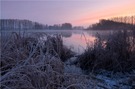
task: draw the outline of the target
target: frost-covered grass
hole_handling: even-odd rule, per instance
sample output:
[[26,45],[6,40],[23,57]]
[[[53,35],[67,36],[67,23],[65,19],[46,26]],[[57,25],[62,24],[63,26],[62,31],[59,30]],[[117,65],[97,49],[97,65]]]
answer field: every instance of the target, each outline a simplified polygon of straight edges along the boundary
[[[66,48],[65,47],[62,42],[62,39],[60,35],[51,36],[46,34],[41,34],[44,35],[44,41],[42,38],[40,33],[37,38],[37,36],[22,36],[16,33],[12,33],[12,34],[7,36],[5,35],[1,40],[1,63],[0,70],[1,74],[0,83],[1,89],[105,89],[103,88],[107,89],[120,88],[120,87],[115,85],[116,86],[112,87],[113,85],[109,85],[108,83],[103,81],[102,76],[88,75],[84,75],[81,70],[78,66],[74,65],[77,62],[76,57],[71,58],[64,63],[65,59],[66,58],[70,57],[71,55],[69,56],[68,51],[70,54],[70,50]],[[114,82],[107,78],[106,77],[106,81]],[[130,87],[133,85],[129,86]]]
[[[49,52],[52,54],[56,54],[57,53],[60,58],[63,62],[65,61],[74,55],[76,53],[73,52],[64,45],[63,46],[63,41],[62,36],[57,34],[58,35],[50,36],[48,34],[47,39],[47,40],[45,44],[47,44],[46,48],[47,47],[48,50],[49,48]],[[54,52],[56,53],[53,53]]]
[[82,69],[88,71],[92,71],[92,72],[97,70],[102,69],[108,70],[114,72],[124,72],[133,71],[131,70],[135,69],[135,31],[129,31],[131,32],[125,31],[118,31],[120,32],[115,32],[107,37],[107,39],[103,39],[102,37],[98,35],[96,40],[94,46],[92,47],[88,45],[87,48],[83,54],[79,56],[79,64]]
[[70,51],[69,50],[63,46],[62,39],[60,36],[61,35],[54,36],[52,37],[48,35],[45,35],[47,39],[43,41],[39,41],[39,38],[41,37],[35,38],[32,36],[22,36],[19,34],[15,32],[11,33],[13,34],[3,35],[1,41],[1,66],[0,65],[1,79],[0,78],[1,88],[4,89],[49,89],[55,89],[65,87],[62,84],[64,80],[63,74],[64,70],[64,65],[61,59],[62,57],[64,61],[65,56],[70,55],[70,54],[65,53]]
[[[58,35],[53,37],[46,34],[45,33],[46,39],[44,40],[38,40],[41,39],[38,34],[38,38],[35,36],[21,36],[21,35],[17,33],[12,33],[11,35],[4,33],[6,34],[2,36],[1,45],[1,64],[0,68],[1,72],[0,85],[2,89],[85,89],[88,84],[92,85],[88,88],[96,86],[92,86],[94,82],[89,82],[86,77],[87,76],[79,75],[83,77],[78,78],[78,74],[72,74],[71,71],[73,72],[74,71],[70,70],[70,73],[63,73],[65,72],[64,63],[61,56],[69,55],[65,52],[70,52],[66,50],[68,49],[63,49],[64,45],[63,47],[59,47],[59,43],[55,43],[58,42],[62,42],[61,37]],[[81,71],[78,67],[76,71],[79,73]],[[72,67],[67,66],[71,69]],[[73,67],[75,69],[77,67]],[[62,48],[62,53],[61,51]],[[64,55],[63,53],[64,50]]]

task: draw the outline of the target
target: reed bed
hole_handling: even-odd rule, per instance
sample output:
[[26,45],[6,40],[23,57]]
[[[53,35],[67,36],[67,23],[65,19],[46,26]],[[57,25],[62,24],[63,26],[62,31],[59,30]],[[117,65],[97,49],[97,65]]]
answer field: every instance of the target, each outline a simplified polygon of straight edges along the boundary
[[109,35],[106,39],[103,38],[99,35],[97,35],[97,39],[96,39],[94,44],[91,48],[88,43],[87,48],[83,54],[79,56],[78,61],[79,59],[78,65],[84,70],[88,72],[92,72],[97,71],[101,69],[103,69],[114,72],[127,72],[131,71],[135,69],[135,31],[121,31],[117,32],[113,32],[115,33]]
[[62,39],[60,35],[52,36],[52,37],[46,34],[43,35],[46,37],[46,40],[40,40],[39,41],[40,37],[38,38],[30,36],[22,36],[19,34],[15,32],[12,33],[7,35],[2,36],[1,41],[1,67],[0,65],[1,79],[0,78],[1,88],[4,89],[58,89],[64,87],[62,84],[64,80],[63,75],[64,77],[63,73],[64,65],[61,59],[62,57],[64,61],[65,59],[63,58],[67,58],[67,55],[70,55],[65,52],[69,52],[69,49],[64,47],[62,41]]
[[[68,55],[70,55],[66,53],[71,49],[65,48],[65,47],[62,42],[62,37],[59,35],[52,36],[45,34],[35,34],[38,36],[27,36],[21,35],[15,32],[12,33],[7,35],[2,36],[1,43],[1,64],[0,69],[1,74],[0,83],[1,89],[86,89],[86,87],[84,87],[88,84],[83,84],[82,78],[72,77],[78,75],[73,75],[69,73],[64,73],[64,62],[63,62]],[[44,41],[43,38],[39,36],[44,36]],[[88,80],[85,81],[89,82]],[[71,53],[73,56],[72,52]]]
[[[103,80],[99,79],[94,75],[84,75],[79,68],[74,65],[67,65],[63,62],[65,61],[73,55],[74,53],[64,46],[63,44],[61,35],[57,35],[51,36],[47,34],[38,34],[31,36],[21,35],[15,32],[11,33],[13,34],[6,36],[5,34],[4,38],[2,35],[1,44],[1,63],[0,70],[1,74],[0,83],[1,89],[86,89],[101,88],[111,89],[112,86],[106,84]],[[115,88],[119,88],[116,86],[112,87]],[[100,47],[103,49],[107,47]],[[134,51],[133,47],[132,49],[132,53]],[[85,60],[81,62],[87,61],[87,60],[83,59]],[[82,57],[83,53],[82,55],[78,58]],[[96,46],[93,48],[96,48],[97,44]],[[98,42],[98,41],[99,40],[95,41]],[[94,49],[89,49],[92,50]],[[132,55],[134,58],[133,54]]]

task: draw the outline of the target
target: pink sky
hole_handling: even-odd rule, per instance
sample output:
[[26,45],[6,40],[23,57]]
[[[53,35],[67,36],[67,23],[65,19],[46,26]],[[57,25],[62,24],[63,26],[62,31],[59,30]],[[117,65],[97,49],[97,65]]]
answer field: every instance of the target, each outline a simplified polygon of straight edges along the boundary
[[134,1],[132,0],[128,0],[130,1],[122,4],[113,5],[111,6],[107,6],[103,8],[100,10],[93,12],[94,13],[89,12],[85,15],[80,17],[76,20],[73,21],[73,23],[75,23],[77,25],[86,25],[86,26],[90,24],[95,23],[99,21],[99,19],[106,19],[119,16],[130,16],[135,15],[135,0]]
[[110,17],[121,16],[131,15],[135,15],[135,0],[2,0],[0,1],[1,7],[1,12],[0,17],[3,19],[26,19],[38,22],[45,24],[49,24],[51,25],[55,24],[59,24],[67,22],[72,23],[74,26],[77,25],[85,26],[86,27],[93,23],[98,22],[99,19],[110,18]]

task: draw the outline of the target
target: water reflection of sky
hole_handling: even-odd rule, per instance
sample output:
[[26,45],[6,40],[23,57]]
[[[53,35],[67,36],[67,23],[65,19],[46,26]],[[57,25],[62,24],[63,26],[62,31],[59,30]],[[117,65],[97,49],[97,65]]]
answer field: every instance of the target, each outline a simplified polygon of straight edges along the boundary
[[[85,48],[86,50],[87,42],[91,43],[89,44],[91,45],[93,44],[95,39],[96,39],[96,36],[95,36],[98,32],[102,37],[106,37],[106,35],[109,35],[110,31],[92,31],[76,30],[31,30],[30,32],[30,30],[26,32],[21,32],[23,34],[21,35],[25,34],[25,36],[29,36],[27,35],[35,37],[41,37],[47,34],[53,35],[57,34],[61,34],[63,38],[63,41],[64,45],[65,45],[69,48],[75,52],[79,54],[84,52]],[[7,35],[10,36],[10,35],[7,34],[13,32],[11,31],[5,31],[3,32],[2,33],[3,38],[5,34],[6,37]],[[21,33],[19,32],[17,32],[17,33]]]
[[94,42],[95,38],[95,37],[91,35],[86,32],[80,33],[82,32],[78,33],[74,33],[73,31],[72,36],[68,37],[63,37],[63,41],[65,45],[69,47],[74,51],[78,53],[80,53],[84,52],[85,48],[86,50],[87,43],[88,41],[92,43]]

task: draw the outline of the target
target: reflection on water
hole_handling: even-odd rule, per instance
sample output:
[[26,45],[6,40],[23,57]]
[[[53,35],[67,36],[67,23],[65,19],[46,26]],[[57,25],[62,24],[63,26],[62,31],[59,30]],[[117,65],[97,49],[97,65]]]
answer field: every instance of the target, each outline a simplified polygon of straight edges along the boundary
[[[50,35],[55,34],[61,34],[63,38],[63,41],[64,45],[65,45],[70,48],[71,48],[71,50],[79,54],[83,52],[84,52],[84,51],[86,48],[88,42],[92,44],[89,45],[92,45],[93,44],[95,39],[96,39],[96,36],[94,36],[98,33],[103,36],[106,36],[104,35],[110,33],[110,31],[106,32],[108,31],[91,31],[75,30],[28,30],[23,33],[26,34],[24,33],[30,34],[28,35],[35,33],[33,34],[37,34],[41,36],[42,35],[41,33],[45,34],[43,33],[52,34]],[[6,37],[9,32],[10,31],[4,31],[6,32],[2,32],[2,35],[6,34]],[[39,36],[34,35],[37,37]]]
[[64,45],[65,45],[70,48],[71,48],[71,50],[79,54],[84,52],[86,48],[88,43],[92,46],[94,42],[95,38],[96,40],[96,35],[99,34],[104,38],[108,37],[106,36],[113,32],[114,31],[91,31],[77,30],[50,30],[52,31],[48,30],[50,31],[46,31],[46,33],[53,34],[61,34],[63,37],[63,41]]
[[86,32],[75,33],[73,32],[71,37],[65,38],[64,36],[63,38],[64,44],[68,46],[68,47],[72,47],[70,48],[77,53],[81,53],[85,51],[84,50],[86,49],[87,42],[89,42],[93,43],[95,39],[95,37],[91,35],[90,35]]
[[45,33],[50,34],[61,34],[63,38],[63,41],[64,45],[65,45],[69,48],[71,48],[71,50],[79,54],[83,52],[84,52],[84,51],[86,48],[88,42],[92,44],[90,45],[92,45],[95,39],[96,39],[94,34],[96,33],[92,33],[92,35],[89,31],[89,34],[87,31],[77,30],[48,30],[50,31],[46,30],[48,31],[44,31]]

